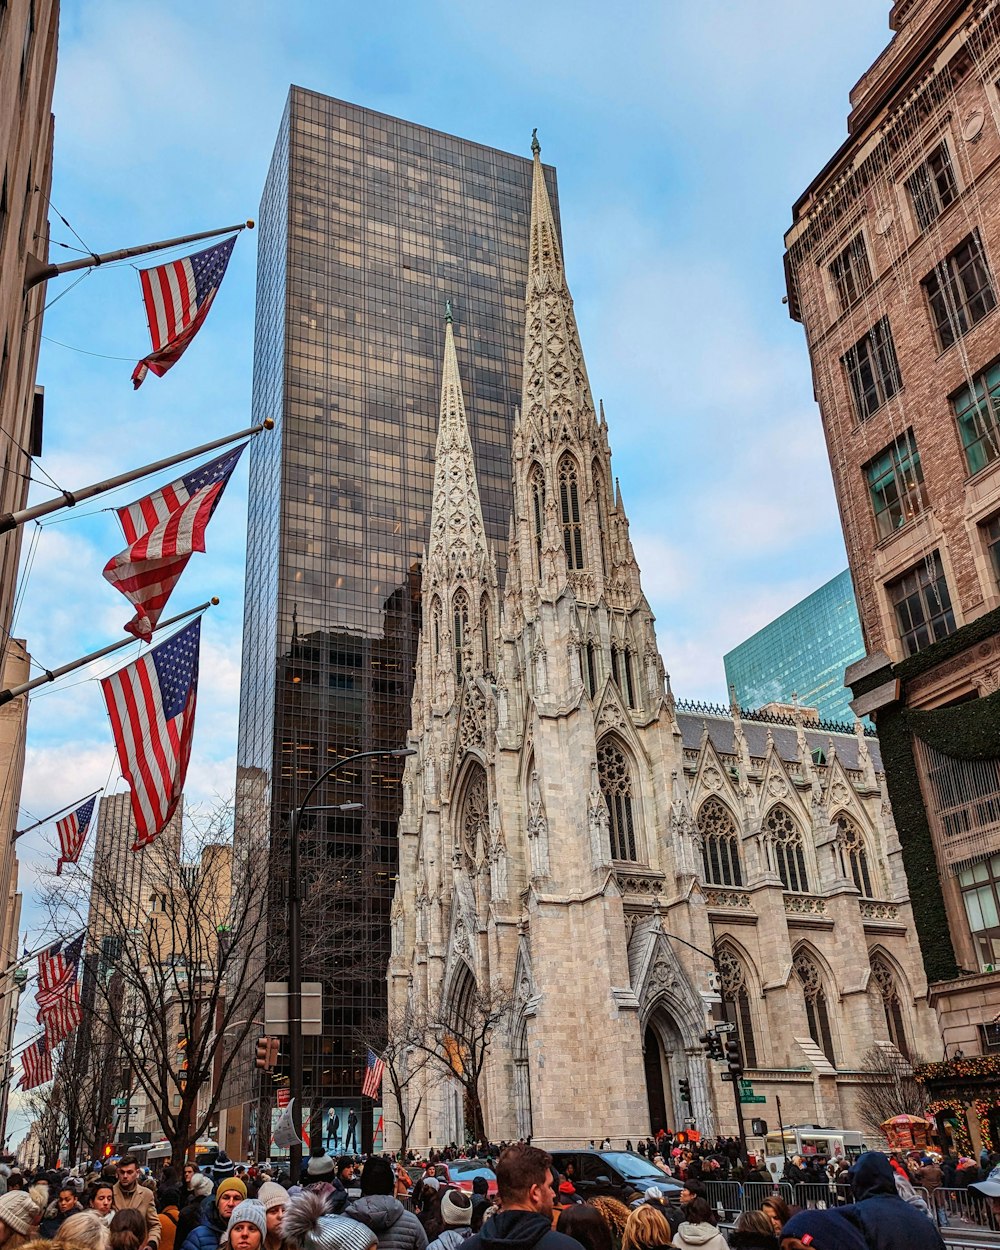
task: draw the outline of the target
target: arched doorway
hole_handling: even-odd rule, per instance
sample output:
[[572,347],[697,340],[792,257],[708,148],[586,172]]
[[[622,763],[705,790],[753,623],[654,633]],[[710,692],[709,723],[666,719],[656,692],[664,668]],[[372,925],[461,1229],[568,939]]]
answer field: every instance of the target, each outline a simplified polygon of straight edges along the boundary
[[680,1033],[675,1020],[660,1006],[651,1015],[645,1029],[643,1040],[645,1073],[650,1130],[655,1135],[661,1127],[669,1131],[684,1127],[684,1122],[691,1114],[691,1108],[680,1100],[678,1081],[688,1075],[687,1061]]

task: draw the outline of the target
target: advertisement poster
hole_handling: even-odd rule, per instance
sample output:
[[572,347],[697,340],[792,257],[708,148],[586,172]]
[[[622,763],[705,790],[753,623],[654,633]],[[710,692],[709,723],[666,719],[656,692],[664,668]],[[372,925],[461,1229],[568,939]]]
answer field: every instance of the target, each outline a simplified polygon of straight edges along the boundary
[[361,1153],[361,1133],[360,1118],[358,1112],[354,1107],[345,1105],[332,1105],[325,1110],[323,1120],[323,1146],[331,1156],[340,1153],[350,1154]]

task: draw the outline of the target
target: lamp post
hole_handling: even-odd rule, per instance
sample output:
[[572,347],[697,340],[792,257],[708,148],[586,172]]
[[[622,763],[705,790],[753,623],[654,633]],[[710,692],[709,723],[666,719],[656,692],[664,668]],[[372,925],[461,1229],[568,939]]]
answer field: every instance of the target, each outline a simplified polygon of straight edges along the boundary
[[[346,765],[367,758],[400,758],[415,754],[411,748],[359,752],[337,761],[320,774],[307,790],[302,803],[293,810],[290,834],[288,908],[289,958],[288,995],[289,1063],[289,1090],[296,1143],[290,1147],[290,1176],[292,1183],[298,1183],[301,1171],[302,1153],[302,1111],[303,1065],[301,942],[301,897],[299,875],[299,840],[302,818],[313,795],[321,784]],[[360,806],[355,804],[337,805],[338,810]]]
[[[734,1102],[740,1146],[740,1156],[745,1162],[747,1158],[747,1146],[740,1094],[740,1087],[735,1073],[731,1072],[734,1095]],[[665,936],[670,940],[677,941],[711,961],[719,983],[719,988],[721,993],[722,976],[715,950],[708,952],[675,934],[664,931]]]

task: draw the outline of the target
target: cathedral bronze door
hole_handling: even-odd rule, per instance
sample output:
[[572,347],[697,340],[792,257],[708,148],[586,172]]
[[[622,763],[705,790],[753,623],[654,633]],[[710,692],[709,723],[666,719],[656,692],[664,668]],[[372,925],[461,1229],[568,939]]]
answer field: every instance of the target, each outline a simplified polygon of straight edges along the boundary
[[644,1040],[644,1062],[650,1126],[650,1131],[654,1136],[662,1128],[666,1130],[672,1127],[668,1122],[663,1073],[663,1057],[658,1036],[651,1027],[647,1027]]

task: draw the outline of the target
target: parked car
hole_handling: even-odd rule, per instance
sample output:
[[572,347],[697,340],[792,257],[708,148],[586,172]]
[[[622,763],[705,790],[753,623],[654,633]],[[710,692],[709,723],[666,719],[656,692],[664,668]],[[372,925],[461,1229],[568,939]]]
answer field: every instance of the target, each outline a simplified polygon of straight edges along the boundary
[[473,1188],[473,1181],[478,1177],[486,1178],[488,1186],[488,1196],[497,1194],[496,1174],[487,1161],[478,1159],[461,1159],[438,1165],[438,1174],[442,1176],[452,1185],[471,1193]]
[[683,1185],[678,1180],[667,1176],[646,1159],[635,1152],[607,1150],[580,1149],[576,1150],[556,1150],[552,1152],[554,1166],[566,1179],[571,1180],[581,1197],[610,1196],[618,1199],[627,1205],[644,1195],[649,1187],[657,1187],[668,1201],[678,1202]]

